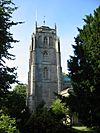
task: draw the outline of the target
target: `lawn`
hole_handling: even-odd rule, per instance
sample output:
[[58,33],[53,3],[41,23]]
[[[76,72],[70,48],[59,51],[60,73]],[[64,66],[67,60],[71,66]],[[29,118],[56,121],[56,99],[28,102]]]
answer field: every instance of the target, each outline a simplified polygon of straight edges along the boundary
[[72,131],[76,133],[100,133],[100,129],[96,129],[94,130],[90,128],[88,128],[84,126],[79,126],[81,127],[77,126],[73,126],[75,127],[72,127]]

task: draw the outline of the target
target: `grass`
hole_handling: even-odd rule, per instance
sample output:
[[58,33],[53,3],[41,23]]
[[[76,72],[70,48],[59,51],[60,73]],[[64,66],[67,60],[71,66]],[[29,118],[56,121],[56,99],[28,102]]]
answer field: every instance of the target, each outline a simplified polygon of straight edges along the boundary
[[72,131],[76,133],[100,133],[100,129],[96,129],[94,130],[90,128],[88,128],[84,126],[74,126],[73,128],[72,126]]

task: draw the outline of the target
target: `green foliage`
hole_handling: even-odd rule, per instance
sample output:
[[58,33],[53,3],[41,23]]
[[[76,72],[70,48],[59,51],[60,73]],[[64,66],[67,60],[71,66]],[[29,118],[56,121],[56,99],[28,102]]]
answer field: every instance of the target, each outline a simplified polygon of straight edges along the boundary
[[[16,117],[18,117],[19,113],[21,112],[24,107],[25,109],[25,95],[23,90],[22,94],[17,93],[16,90],[12,92],[8,90],[11,88],[11,84],[12,84],[19,81],[17,81],[17,76],[16,69],[15,67],[11,68],[8,66],[6,66],[6,61],[9,60],[14,60],[15,58],[15,56],[8,51],[13,48],[13,44],[18,42],[17,40],[13,39],[13,35],[10,31],[11,27],[21,23],[23,22],[14,22],[12,19],[12,15],[13,13],[17,8],[13,2],[11,1],[13,0],[0,0],[0,109],[2,109],[11,116]],[[0,125],[1,127],[0,131],[1,133],[1,129],[3,133],[5,132],[8,133],[15,132],[14,127],[13,129],[13,124],[15,124],[15,120],[10,118],[10,117],[1,113],[0,115],[1,117]],[[6,129],[7,128],[9,129]]]
[[18,84],[18,86],[17,84],[13,90],[13,93],[19,94],[22,98],[23,97],[24,100],[26,100],[26,95],[27,85],[25,84]]
[[4,111],[0,110],[0,133],[13,133],[17,131],[16,128],[16,122],[14,118],[9,118],[11,117],[6,114],[2,112]]
[[62,103],[60,99],[56,99],[52,104],[51,106],[51,110],[55,118],[56,116],[56,119],[61,120],[64,120],[62,119],[67,117],[65,116],[69,114],[69,109],[65,107],[65,103]]
[[8,110],[9,114],[13,117],[17,118],[21,115],[21,111],[26,108],[26,88],[27,86],[23,84],[19,84],[15,86],[14,90],[9,92],[6,96],[5,105]]
[[[83,123],[89,126],[99,125],[100,121],[100,102],[99,104],[100,98],[100,88],[99,90],[100,82],[100,7],[99,7],[95,10],[93,15],[86,16],[86,19],[84,19],[85,23],[85,24],[83,27],[83,29],[78,29],[79,33],[77,37],[75,39],[76,45],[73,45],[74,51],[74,56],[71,56],[70,60],[68,62],[69,74],[71,78],[73,86],[74,92],[74,94],[70,95],[70,106],[72,110],[73,111],[78,112],[79,116]],[[75,104],[76,106],[76,107],[74,106]]]
[[56,99],[52,104],[51,106],[52,110],[55,114],[61,112],[63,113],[66,112],[65,104],[63,102],[62,104],[60,99]]
[[13,48],[12,43],[15,43],[19,41],[13,39],[13,35],[10,31],[10,28],[15,25],[16,25],[21,22],[16,22],[12,21],[12,15],[13,13],[17,8],[11,0],[0,0],[0,100],[2,101],[1,104],[5,99],[5,92],[6,94],[8,90],[11,86],[10,85],[18,81],[16,80],[17,76],[17,75],[15,71],[16,69],[15,67],[11,68],[7,66],[6,65],[6,60],[14,60],[14,58],[15,56],[10,53],[9,54],[9,50]]
[[5,110],[3,111],[10,115],[11,117],[16,119],[17,123],[15,124],[17,124],[17,128],[21,130],[23,127],[23,126],[27,120],[29,116],[29,112],[26,106],[26,91],[27,85],[21,84],[17,84],[19,85],[16,85],[13,91],[11,91],[5,95],[5,101],[3,101],[2,105],[2,109]]
[[6,107],[8,108],[9,113],[11,116],[16,118],[17,122],[17,128],[22,132],[23,132],[23,128],[25,127],[23,127],[29,118],[30,114],[28,108],[26,106],[26,95],[27,85],[25,84],[20,84],[16,85],[12,92],[11,91],[8,97],[8,102]]
[[60,122],[61,118],[59,121],[58,117],[60,116],[56,117],[55,117],[52,110],[50,109],[48,109],[43,106],[42,105],[40,109],[40,105],[37,111],[36,109],[36,112],[32,113],[31,117],[30,118],[24,127],[24,131],[22,132],[26,133],[30,132],[28,133],[74,133],[70,131],[69,131],[66,125],[63,124],[61,120]]

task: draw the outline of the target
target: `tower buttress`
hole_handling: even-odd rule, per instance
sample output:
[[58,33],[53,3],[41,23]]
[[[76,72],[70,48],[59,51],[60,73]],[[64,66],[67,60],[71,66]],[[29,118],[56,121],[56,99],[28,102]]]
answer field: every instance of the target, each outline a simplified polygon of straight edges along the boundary
[[58,94],[61,90],[62,86],[62,72],[61,63],[61,59],[60,46],[60,40],[57,36],[56,41],[56,50],[57,64],[57,71],[58,85]]

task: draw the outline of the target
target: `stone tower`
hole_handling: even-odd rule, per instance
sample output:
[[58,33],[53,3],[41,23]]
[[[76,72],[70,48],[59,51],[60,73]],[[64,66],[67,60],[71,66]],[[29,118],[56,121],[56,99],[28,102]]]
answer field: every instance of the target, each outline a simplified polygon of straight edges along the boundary
[[27,104],[30,110],[30,111],[34,111],[39,104],[43,101],[45,102],[47,107],[49,107],[52,102],[55,98],[54,92],[58,93],[59,92],[60,92],[62,84],[61,80],[62,78],[61,60],[60,49],[60,41],[58,37],[57,38],[56,25],[54,29],[47,26],[43,26],[37,27],[37,25],[36,23],[35,31],[32,35],[30,50],[29,68],[28,77],[28,89],[27,100]]

